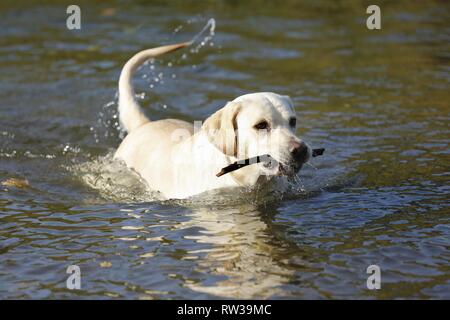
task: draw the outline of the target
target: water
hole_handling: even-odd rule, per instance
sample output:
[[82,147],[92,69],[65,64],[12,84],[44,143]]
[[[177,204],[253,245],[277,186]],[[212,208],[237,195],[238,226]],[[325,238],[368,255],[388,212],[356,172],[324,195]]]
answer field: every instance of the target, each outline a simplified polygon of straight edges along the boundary
[[[450,298],[449,245],[449,61],[450,15],[447,3],[401,2],[382,4],[382,31],[368,31],[365,26],[365,7],[358,1],[343,2],[313,1],[301,4],[286,0],[282,6],[253,1],[209,3],[175,1],[166,6],[159,2],[79,2],[82,10],[82,31],[68,31],[65,27],[65,7],[52,0],[23,3],[8,0],[0,2],[0,181],[10,178],[27,179],[30,186],[0,185],[0,298],[123,298],[130,299],[225,298]],[[115,91],[121,66],[133,53],[147,47],[188,40],[203,28],[209,17],[217,20],[215,35],[201,46],[146,64],[135,81],[141,101],[152,118],[176,117],[190,121],[203,119],[237,95],[258,91],[272,91],[292,96],[299,118],[298,134],[315,147],[325,147],[327,152],[302,170],[298,191],[287,195],[262,196],[259,191],[234,191],[205,195],[181,201],[161,201],[156,193],[147,190],[138,177],[110,158],[123,135],[117,128]],[[66,268],[73,263],[81,268],[81,291],[66,289]],[[366,268],[373,264],[381,266],[382,290],[368,290]]]

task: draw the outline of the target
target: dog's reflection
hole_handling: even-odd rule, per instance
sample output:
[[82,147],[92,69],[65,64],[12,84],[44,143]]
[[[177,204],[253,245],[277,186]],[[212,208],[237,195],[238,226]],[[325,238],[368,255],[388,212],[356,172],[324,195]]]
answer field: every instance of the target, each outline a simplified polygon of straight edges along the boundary
[[264,216],[255,205],[247,204],[236,207],[218,208],[211,207],[194,209],[189,220],[178,227],[185,228],[201,228],[198,232],[185,238],[193,240],[200,244],[207,244],[212,245],[205,249],[188,251],[184,259],[194,259],[198,262],[197,267],[200,272],[216,276],[217,281],[205,283],[188,281],[184,285],[194,291],[211,294],[220,297],[243,298],[266,298],[282,295],[281,286],[293,277],[293,271],[286,266],[290,244],[285,240],[276,238],[276,231],[271,223],[272,219],[265,206]]

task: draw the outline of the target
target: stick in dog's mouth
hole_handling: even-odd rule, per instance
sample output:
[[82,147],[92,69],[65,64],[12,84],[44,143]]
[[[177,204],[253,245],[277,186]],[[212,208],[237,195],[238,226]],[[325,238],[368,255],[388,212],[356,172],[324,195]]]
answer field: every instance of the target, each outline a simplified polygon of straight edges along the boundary
[[[264,154],[266,155],[255,156],[257,157],[248,158],[243,160],[237,161],[223,168],[222,168],[220,172],[215,175],[219,177],[223,175],[234,171],[249,165],[257,163],[275,161],[269,154]],[[324,155],[323,154],[325,150],[324,148],[320,148],[316,149],[313,149],[312,153],[312,157],[316,157],[322,155]]]

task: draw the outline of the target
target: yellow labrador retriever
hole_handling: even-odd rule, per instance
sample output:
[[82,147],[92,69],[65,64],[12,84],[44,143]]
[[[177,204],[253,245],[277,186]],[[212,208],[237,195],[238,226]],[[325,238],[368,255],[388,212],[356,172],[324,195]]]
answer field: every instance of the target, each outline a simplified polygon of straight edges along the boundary
[[[208,118],[199,126],[177,119],[169,119],[152,121],[146,116],[136,100],[132,82],[133,75],[138,67],[147,60],[190,45],[187,43],[180,43],[141,51],[132,57],[124,66],[119,79],[119,111],[121,124],[128,133],[115,154],[115,158],[125,161],[126,165],[136,171],[148,184],[151,189],[159,191],[167,198],[184,198],[214,189],[234,187],[251,187],[262,183],[277,184],[296,174],[311,155],[311,148],[295,135],[296,117],[290,97],[267,92],[247,94],[239,97],[228,103]],[[250,165],[220,177],[215,176],[222,168],[236,161],[268,153],[275,161]]]

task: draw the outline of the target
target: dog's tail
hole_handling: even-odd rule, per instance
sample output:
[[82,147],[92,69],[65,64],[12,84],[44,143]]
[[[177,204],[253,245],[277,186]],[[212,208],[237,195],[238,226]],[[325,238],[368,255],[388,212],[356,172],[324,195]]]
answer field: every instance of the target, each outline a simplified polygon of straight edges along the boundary
[[140,126],[150,121],[150,119],[146,116],[135,98],[135,94],[132,83],[133,76],[138,67],[146,61],[161,55],[187,46],[191,44],[191,41],[182,43],[158,47],[141,51],[134,55],[124,66],[121,73],[119,81],[119,115],[121,124],[128,133]]

